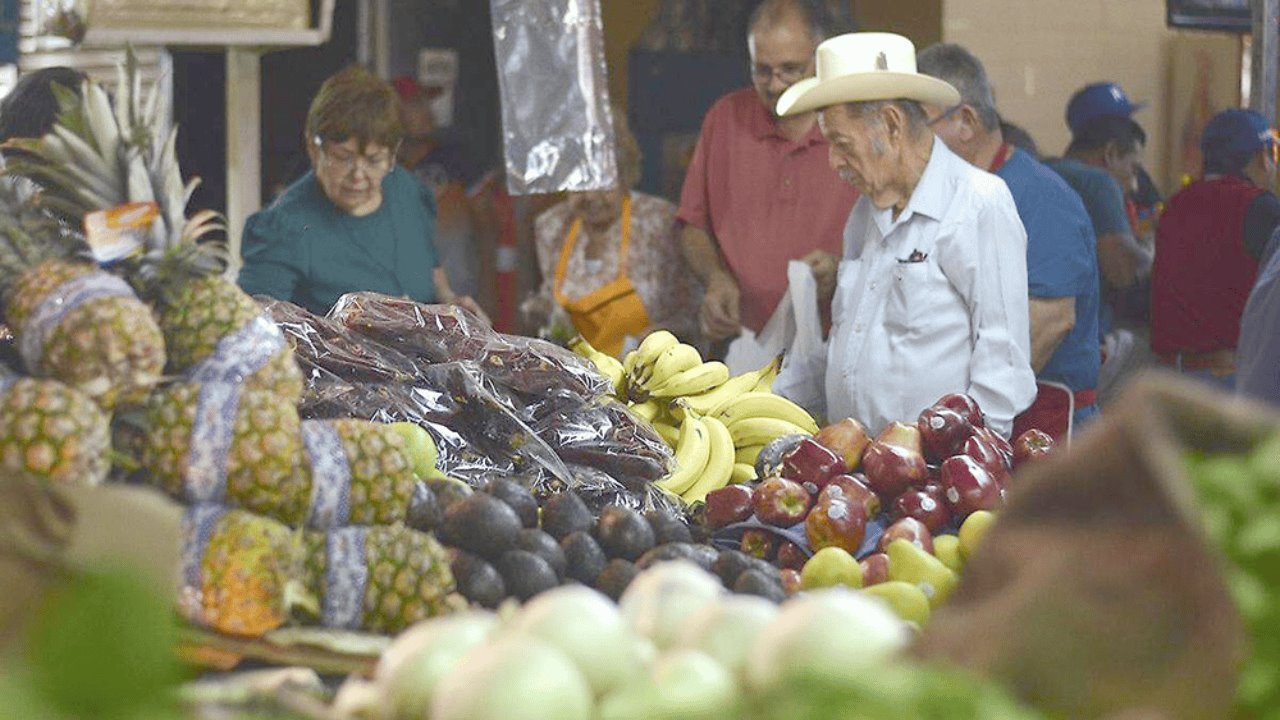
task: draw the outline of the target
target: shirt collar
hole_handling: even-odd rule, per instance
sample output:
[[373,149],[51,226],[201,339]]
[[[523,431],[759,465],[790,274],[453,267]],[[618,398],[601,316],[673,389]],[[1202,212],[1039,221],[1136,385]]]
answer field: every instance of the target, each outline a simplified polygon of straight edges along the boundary
[[[758,97],[753,96],[752,110],[749,121],[752,135],[758,139],[776,138],[785,142],[792,142],[781,134],[777,119],[759,102]],[[809,131],[794,144],[807,146],[825,142],[817,122],[814,122]]]
[[948,201],[947,184],[948,167],[952,161],[957,159],[938,137],[934,135],[931,155],[924,171],[906,206],[895,221],[892,216],[892,208],[875,209],[874,218],[882,237],[886,237],[896,226],[907,223],[916,213],[940,222],[946,210]]

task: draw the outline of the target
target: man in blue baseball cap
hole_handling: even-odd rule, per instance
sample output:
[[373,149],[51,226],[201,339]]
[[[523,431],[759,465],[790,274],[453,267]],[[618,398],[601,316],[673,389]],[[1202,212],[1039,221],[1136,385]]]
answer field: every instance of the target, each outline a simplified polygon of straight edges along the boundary
[[1280,221],[1280,200],[1270,191],[1276,175],[1276,136],[1260,113],[1232,108],[1215,115],[1202,133],[1203,176],[1170,199],[1156,234],[1156,257],[1152,275],[1151,347],[1163,363],[1185,373],[1202,377],[1229,388],[1233,385],[1242,313],[1256,278],[1259,256]]
[[1110,116],[1131,118],[1134,113],[1146,106],[1146,103],[1132,103],[1121,87],[1114,82],[1101,82],[1088,85],[1075,93],[1070,100],[1067,107],[1066,119],[1073,136],[1082,132],[1088,124],[1099,118]]

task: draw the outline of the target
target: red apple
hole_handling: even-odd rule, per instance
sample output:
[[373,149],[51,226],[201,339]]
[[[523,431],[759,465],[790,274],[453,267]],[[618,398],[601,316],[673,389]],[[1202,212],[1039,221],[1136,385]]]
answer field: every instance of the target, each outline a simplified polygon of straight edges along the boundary
[[704,516],[709,527],[714,530],[749,518],[753,511],[753,490],[742,484],[731,484],[708,493],[705,498]]
[[812,438],[806,438],[784,456],[781,474],[785,478],[801,483],[811,494],[815,494],[823,488],[831,478],[844,472],[844,461],[832,451],[817,442]]
[[808,559],[804,552],[799,546],[792,542],[788,541],[784,541],[779,545],[776,556],[777,565],[784,569],[791,569],[800,570],[804,565]]
[[863,587],[867,587],[887,581],[889,577],[890,560],[887,554],[883,552],[878,552],[868,556],[860,561],[863,574]]
[[968,421],[972,427],[977,428],[985,427],[985,423],[979,405],[971,396],[961,393],[953,393],[942,396],[934,405],[948,408],[956,411]]
[[905,539],[932,555],[934,551],[932,534],[928,528],[920,521],[910,517],[905,517],[896,521],[886,528],[878,544],[878,550],[884,552],[892,541],[898,539]]
[[991,446],[997,450],[1003,459],[1007,469],[1012,469],[1014,452],[1011,443],[999,433],[989,428],[982,428],[976,433],[985,439]]
[[995,510],[1003,504],[1003,496],[1000,485],[992,474],[977,461],[967,455],[959,455],[948,459],[942,465],[942,475],[946,501],[953,515],[959,518],[963,518],[978,510]]
[[868,486],[881,497],[883,502],[889,502],[916,483],[921,483],[928,477],[928,469],[924,458],[918,451],[913,451],[877,440],[871,443],[863,457],[863,468]]
[[926,526],[931,533],[937,533],[947,525],[951,518],[951,514],[946,505],[943,494],[940,489],[936,494],[923,491],[910,491],[903,494],[896,499],[893,504],[891,514],[896,519],[907,517],[916,519]]
[[[1004,459],[998,450],[986,439],[980,435],[974,435],[965,441],[961,453],[953,457],[968,457],[984,468],[994,477],[1006,470]],[[945,476],[946,460],[942,464],[944,478]],[[949,484],[943,479],[944,489]]]
[[779,538],[772,533],[762,529],[753,528],[744,531],[740,544],[740,550],[749,555],[765,560],[771,560],[775,555]]
[[914,424],[908,424],[895,421],[886,426],[876,438],[877,442],[894,446],[919,454],[923,454],[923,447],[919,428]]
[[819,493],[818,502],[831,498],[837,498],[846,500],[854,505],[863,507],[867,518],[872,518],[880,512],[881,504],[879,496],[869,488],[865,482],[865,476],[859,475],[839,475],[832,479],[824,489]]
[[852,554],[857,553],[865,535],[866,519],[862,509],[843,500],[829,499],[816,505],[805,520],[806,537],[812,550],[816,551],[829,546],[839,547]]
[[940,461],[957,453],[966,439],[974,433],[974,428],[965,417],[955,410],[945,407],[933,406],[922,411],[917,422],[927,460]]
[[1023,433],[1013,442],[1014,467],[1018,467],[1025,462],[1040,459],[1050,454],[1054,451],[1056,444],[1053,437],[1041,430],[1032,428]]
[[789,596],[793,595],[800,591],[801,587],[801,576],[799,571],[794,569],[781,569],[780,576],[784,592]]
[[757,486],[753,494],[753,508],[757,519],[763,523],[779,527],[789,527],[802,522],[812,506],[813,499],[809,492],[799,483],[776,476],[766,479]]
[[844,472],[853,472],[859,465],[863,454],[870,440],[865,428],[860,422],[852,418],[845,419],[822,428],[813,439],[823,446],[831,450],[844,461]]

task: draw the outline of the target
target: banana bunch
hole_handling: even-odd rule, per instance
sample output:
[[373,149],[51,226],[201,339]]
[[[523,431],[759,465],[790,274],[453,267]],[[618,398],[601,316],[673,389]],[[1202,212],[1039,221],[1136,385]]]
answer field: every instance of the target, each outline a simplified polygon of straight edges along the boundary
[[628,394],[633,401],[642,402],[652,399],[670,399],[702,393],[714,389],[729,380],[728,367],[719,361],[705,362],[695,347],[682,343],[669,331],[659,330],[648,335],[637,349],[624,358],[623,369],[626,374]]
[[676,495],[689,504],[704,500],[707,494],[734,481],[735,473],[735,448],[729,429],[719,419],[700,416],[692,411],[686,411],[675,446],[675,470],[655,484],[660,488]]
[[569,342],[568,347],[571,351],[586,359],[592,363],[602,375],[609,379],[613,386],[614,395],[620,397],[624,394],[626,389],[624,372],[622,363],[616,358],[600,351],[595,348],[581,335],[577,335]]

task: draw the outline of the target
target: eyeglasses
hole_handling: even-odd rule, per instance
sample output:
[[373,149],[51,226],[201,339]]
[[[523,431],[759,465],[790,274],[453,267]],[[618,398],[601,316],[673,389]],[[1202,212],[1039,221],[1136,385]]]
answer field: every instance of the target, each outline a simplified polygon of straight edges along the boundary
[[776,68],[766,64],[754,64],[751,69],[753,79],[762,83],[769,83],[775,75],[783,84],[791,85],[803,78],[808,70],[808,65],[799,63],[784,63]]
[[322,160],[345,175],[353,174],[357,168],[362,168],[366,175],[372,177],[378,177],[390,172],[397,154],[399,145],[393,150],[380,152],[372,156],[368,156],[338,151],[326,147],[321,138],[317,136],[312,140],[320,151]]
[[953,115],[964,107],[965,103],[959,103],[947,109],[937,117],[927,122],[928,127],[932,127]]

